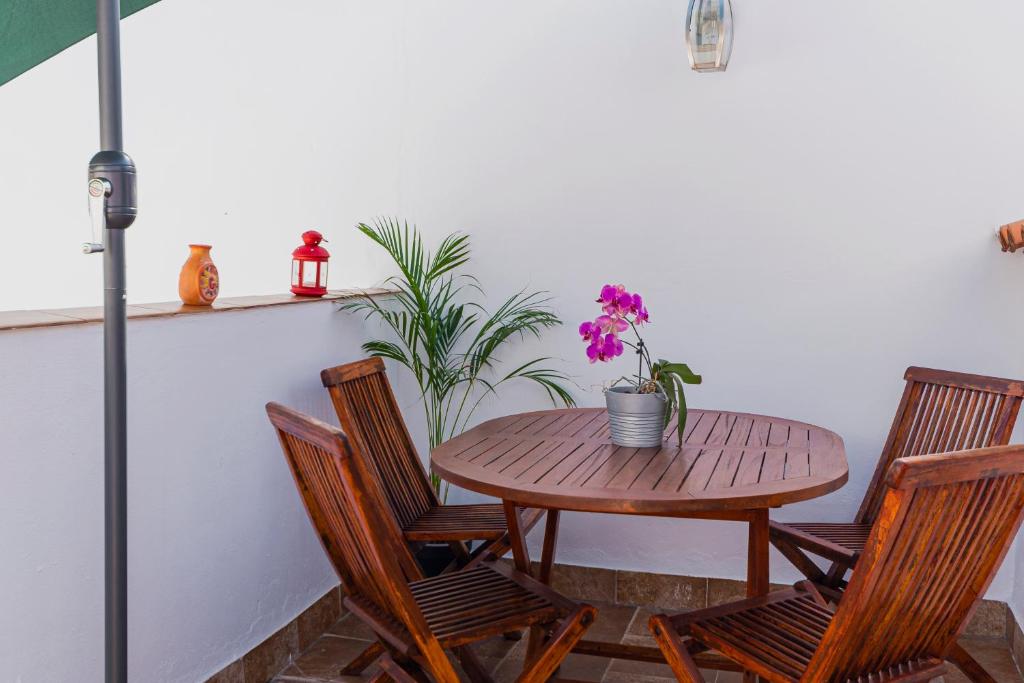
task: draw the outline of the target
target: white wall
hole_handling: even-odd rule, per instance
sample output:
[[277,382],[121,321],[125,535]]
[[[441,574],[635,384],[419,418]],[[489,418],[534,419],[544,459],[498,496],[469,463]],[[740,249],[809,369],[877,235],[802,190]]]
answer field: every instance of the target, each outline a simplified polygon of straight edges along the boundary
[[[691,394],[694,405],[769,413],[825,425],[845,437],[851,461],[851,482],[835,495],[780,511],[778,518],[847,519],[857,507],[899,395],[903,368],[917,364],[1024,377],[1018,295],[1024,261],[998,252],[994,227],[1022,216],[1022,145],[1019,35],[1024,3],[991,1],[971,15],[957,2],[735,2],[737,33],[732,65],[724,75],[689,73],[682,44],[683,0],[526,0],[522,2],[268,2],[167,0],[125,21],[127,144],[140,167],[141,218],[131,232],[131,299],[173,299],[175,277],[189,240],[212,241],[228,294],[280,290],[297,232],[316,224],[333,240],[333,285],[371,284],[386,274],[386,263],[348,226],[381,213],[408,216],[435,239],[451,229],[469,230],[476,245],[474,269],[495,299],[525,284],[555,292],[568,326],[520,354],[554,354],[579,378],[582,404],[601,403],[592,386],[624,369],[586,365],[574,324],[594,314],[592,299],[601,283],[622,282],[646,295],[653,314],[649,341],[658,355],[689,361],[707,381]],[[0,309],[97,301],[99,264],[73,253],[85,230],[82,177],[95,143],[92,46],[84,43],[0,89],[5,254],[0,275]],[[740,577],[745,544],[735,525],[572,516],[564,521],[560,560],[603,566]],[[55,288],[21,286],[39,268],[22,260],[42,239],[63,250]],[[540,406],[537,393],[522,390],[485,409],[491,415]],[[1015,591],[1011,561],[989,595],[1007,600]],[[666,552],[652,528],[672,532],[679,541]],[[795,576],[779,561],[772,578]]]
[[[358,357],[363,327],[326,302],[168,319],[131,321],[129,331],[129,679],[164,683],[200,681],[246,652],[295,617],[338,581],[310,526],[263,407],[268,400],[277,400],[327,420],[334,414],[319,380],[320,369]],[[103,541],[101,328],[100,324],[0,333],[0,404],[5,415],[0,436],[3,465],[0,483],[0,545],[4,550],[0,571],[0,658],[3,680],[30,683],[103,680]]]

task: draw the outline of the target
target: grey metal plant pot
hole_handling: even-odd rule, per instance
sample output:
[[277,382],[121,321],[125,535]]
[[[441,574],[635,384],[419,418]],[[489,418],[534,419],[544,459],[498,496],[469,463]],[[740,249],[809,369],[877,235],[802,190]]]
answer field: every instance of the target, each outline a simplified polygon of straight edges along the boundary
[[667,397],[662,393],[639,394],[633,386],[610,387],[605,393],[612,442],[617,445],[628,447],[649,447],[660,446],[663,440],[665,425],[665,418],[668,407]]

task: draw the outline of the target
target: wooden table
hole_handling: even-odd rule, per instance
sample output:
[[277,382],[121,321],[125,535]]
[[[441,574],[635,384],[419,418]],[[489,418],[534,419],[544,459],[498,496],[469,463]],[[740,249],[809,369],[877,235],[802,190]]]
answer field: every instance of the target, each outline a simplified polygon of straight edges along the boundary
[[[764,595],[769,589],[768,509],[817,497],[840,488],[847,481],[848,471],[843,440],[831,431],[805,423],[758,415],[690,409],[683,448],[678,448],[674,427],[660,448],[625,448],[610,443],[606,410],[597,408],[538,411],[488,421],[437,447],[432,454],[432,469],[449,481],[464,488],[503,499],[512,543],[514,562],[519,570],[529,572],[531,566],[520,518],[520,506],[548,509],[538,579],[549,584],[557,541],[560,510],[742,521],[749,523],[747,589],[749,596]],[[642,661],[663,661],[658,649],[584,641],[574,651]],[[702,666],[729,668],[722,659],[709,658]]]

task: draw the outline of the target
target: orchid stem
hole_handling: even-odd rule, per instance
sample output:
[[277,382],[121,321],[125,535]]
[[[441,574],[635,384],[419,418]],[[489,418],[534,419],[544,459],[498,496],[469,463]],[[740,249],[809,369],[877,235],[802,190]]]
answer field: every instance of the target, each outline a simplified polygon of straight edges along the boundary
[[642,376],[643,362],[646,362],[652,380],[654,379],[653,374],[653,365],[650,359],[649,353],[646,349],[646,346],[633,321],[626,318],[626,321],[638,339],[638,343],[636,346],[629,344],[633,348],[637,349],[637,353],[641,354],[640,373],[638,380],[642,383]]
[[644,357],[643,353],[644,349],[644,344],[643,340],[638,338],[639,340],[637,354],[639,356],[638,365],[638,391],[642,386],[643,379],[642,377]]

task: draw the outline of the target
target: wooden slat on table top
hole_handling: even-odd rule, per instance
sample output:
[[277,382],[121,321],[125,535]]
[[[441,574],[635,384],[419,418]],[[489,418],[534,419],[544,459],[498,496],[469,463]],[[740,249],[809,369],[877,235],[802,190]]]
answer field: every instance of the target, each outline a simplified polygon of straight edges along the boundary
[[499,418],[485,423],[436,448],[432,455],[433,468],[444,478],[463,487],[527,505],[593,511],[657,514],[746,509],[775,506],[819,496],[842,486],[848,476],[843,440],[832,432],[816,426],[785,419],[723,411],[690,410],[683,447],[677,448],[675,430],[669,430],[662,445],[656,448],[624,448],[610,444],[606,410],[594,408],[543,411]]

